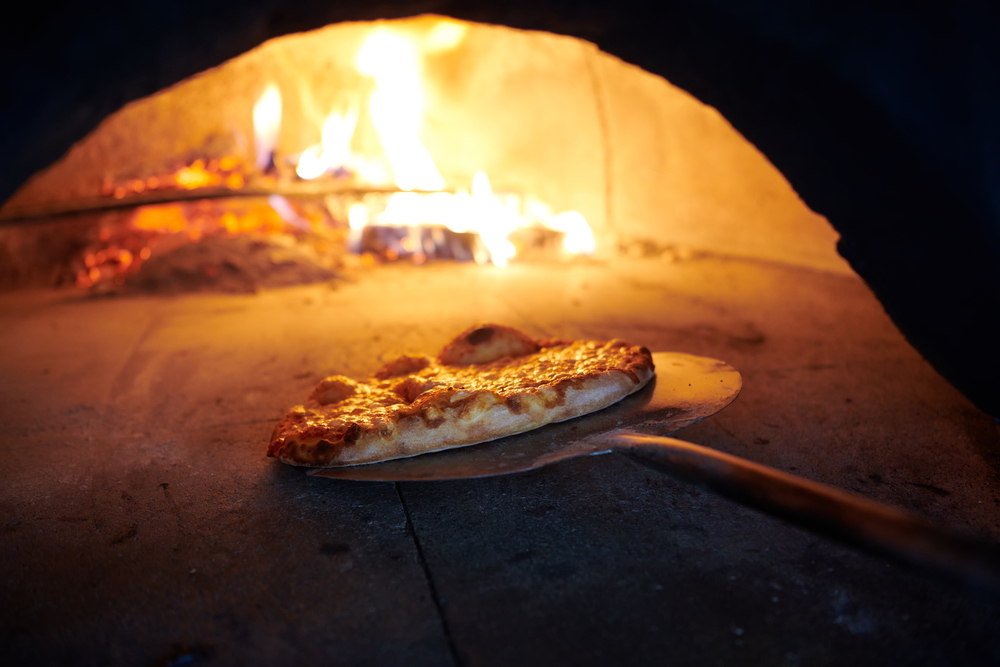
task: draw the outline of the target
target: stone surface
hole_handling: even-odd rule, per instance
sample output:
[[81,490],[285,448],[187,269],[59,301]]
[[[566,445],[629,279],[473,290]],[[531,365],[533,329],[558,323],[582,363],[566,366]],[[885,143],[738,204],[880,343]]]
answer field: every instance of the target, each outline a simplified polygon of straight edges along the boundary
[[724,359],[744,374],[744,392],[730,408],[680,433],[683,438],[900,506],[955,529],[1000,541],[1000,439],[995,424],[942,379],[906,344],[864,285],[855,277],[749,262],[704,259],[677,263],[648,260],[557,265],[381,267],[347,283],[267,291],[254,296],[86,298],[74,292],[16,292],[0,296],[0,462],[0,657],[8,664],[273,664],[283,662],[355,664],[661,664],[665,661],[705,664],[990,664],[1000,660],[1000,606],[922,575],[836,545],[613,456],[593,457],[511,477],[422,484],[365,484],[316,479],[264,457],[266,438],[277,419],[327,373],[364,376],[398,353],[433,350],[474,321],[500,321],[540,336],[623,337],[638,343]]

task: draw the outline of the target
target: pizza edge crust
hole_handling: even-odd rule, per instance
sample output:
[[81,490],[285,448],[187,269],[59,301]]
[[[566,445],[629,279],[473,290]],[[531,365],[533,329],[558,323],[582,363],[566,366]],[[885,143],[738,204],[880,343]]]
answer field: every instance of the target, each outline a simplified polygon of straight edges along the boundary
[[[655,375],[651,354],[644,348],[633,347],[632,359],[626,367],[592,375],[564,380],[501,397],[485,390],[454,404],[449,394],[439,394],[399,421],[389,434],[384,434],[374,429],[353,431],[349,429],[333,442],[322,437],[278,436],[287,431],[288,417],[282,420],[275,429],[269,454],[288,464],[312,467],[337,467],[385,461],[482,443],[584,415],[602,409],[643,388]],[[432,427],[425,418],[431,412],[439,416]]]

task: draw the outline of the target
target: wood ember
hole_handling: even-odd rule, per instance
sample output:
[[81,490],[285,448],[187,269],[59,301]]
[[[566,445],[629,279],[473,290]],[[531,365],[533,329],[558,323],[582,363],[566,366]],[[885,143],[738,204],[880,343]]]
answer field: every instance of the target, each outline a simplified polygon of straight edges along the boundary
[[322,205],[306,202],[293,203],[286,200],[271,203],[259,197],[223,200],[206,200],[139,207],[132,212],[105,222],[91,232],[91,242],[78,260],[76,285],[98,294],[141,291],[163,293],[206,291],[249,293],[259,289],[330,280],[342,266],[345,252],[343,225],[331,218]]
[[[399,261],[417,264],[438,260],[489,264],[490,256],[479,235],[469,232],[456,232],[436,223],[404,226],[373,224],[358,230],[348,229],[348,209],[358,200],[351,196],[269,198],[250,196],[167,202],[80,216],[53,217],[45,223],[0,231],[0,287],[28,283],[59,285],[73,284],[94,294],[212,291],[228,293],[249,293],[265,288],[330,280],[354,267],[368,267],[379,263]],[[519,261],[563,261],[562,233],[536,226],[519,229],[511,237]],[[376,213],[389,197],[384,194],[369,195]]]
[[462,262],[476,261],[482,263],[488,261],[488,256],[478,236],[471,233],[458,233],[437,225],[421,225],[413,227],[399,227],[372,225],[363,230],[359,250],[360,254],[370,253],[381,261],[409,260],[419,264],[429,260],[452,260]]
[[150,175],[143,178],[129,178],[116,180],[109,177],[104,178],[101,185],[101,195],[118,199],[153,191],[171,191],[215,187],[224,187],[234,191],[244,187],[247,178],[252,174],[240,155],[227,155],[223,157],[206,160],[200,157],[187,163],[177,164],[172,171]]

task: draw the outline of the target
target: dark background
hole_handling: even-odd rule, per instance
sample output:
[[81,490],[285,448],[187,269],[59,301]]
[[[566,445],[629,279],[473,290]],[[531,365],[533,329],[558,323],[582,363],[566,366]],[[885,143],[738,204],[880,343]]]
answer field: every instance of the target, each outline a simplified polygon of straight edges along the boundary
[[1000,306],[1000,11],[988,2],[794,2],[790,0],[679,2],[445,2],[280,2],[276,0],[24,3],[20,18],[9,17],[0,24],[0,53],[5,64],[0,94],[0,199],[5,199],[33,173],[59,158],[69,146],[124,104],[237,55],[272,37],[344,20],[402,17],[430,11],[465,19],[571,34],[594,42],[604,50],[662,76],[716,108],[783,172],[810,207],[827,216],[842,236],[839,251],[872,288],[904,334],[938,370],[987,413],[1000,416],[1000,398],[993,379],[1000,375],[993,319]]

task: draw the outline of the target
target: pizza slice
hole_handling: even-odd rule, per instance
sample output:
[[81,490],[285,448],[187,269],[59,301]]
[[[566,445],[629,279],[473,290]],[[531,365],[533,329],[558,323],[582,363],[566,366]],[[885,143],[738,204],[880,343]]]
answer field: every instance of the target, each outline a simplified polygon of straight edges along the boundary
[[645,386],[655,373],[651,354],[646,348],[634,346],[620,340],[598,341],[536,340],[514,328],[486,323],[467,329],[446,345],[437,358],[405,355],[387,364],[366,381],[359,382],[343,376],[331,376],[321,380],[303,404],[292,409],[274,429],[267,454],[291,465],[325,467],[372,463],[485,442],[587,414],[610,405]]

